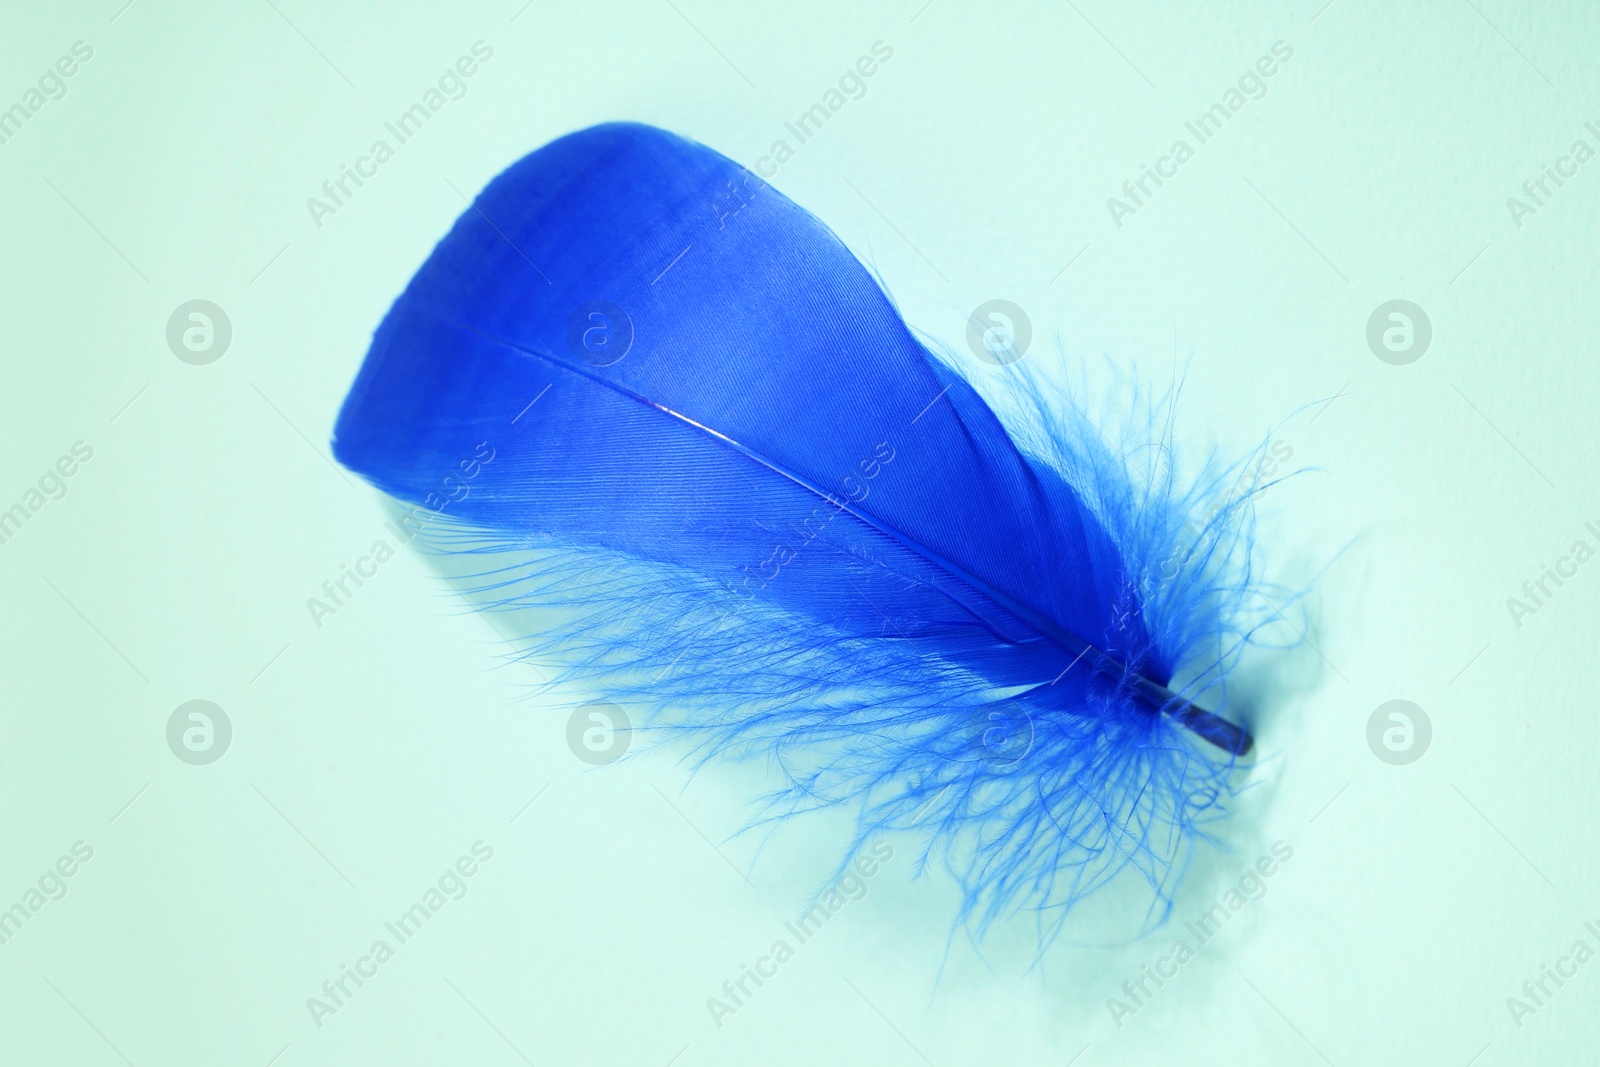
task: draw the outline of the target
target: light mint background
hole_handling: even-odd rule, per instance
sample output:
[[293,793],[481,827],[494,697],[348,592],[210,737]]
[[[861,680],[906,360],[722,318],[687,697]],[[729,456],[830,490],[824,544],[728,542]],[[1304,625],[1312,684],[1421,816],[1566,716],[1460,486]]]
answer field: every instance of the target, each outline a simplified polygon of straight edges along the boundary
[[[11,7],[0,43],[0,105],[15,102],[78,39],[95,57],[0,151],[5,375],[0,397],[0,505],[8,506],[80,438],[95,455],[0,553],[5,712],[0,750],[0,907],[17,899],[79,839],[95,854],[0,952],[0,1061],[9,1064],[976,1064],[1541,1064],[1592,1060],[1600,963],[1589,963],[1519,1029],[1505,1003],[1598,919],[1594,708],[1600,563],[1591,563],[1517,629],[1505,601],[1600,519],[1596,273],[1600,162],[1590,163],[1519,229],[1504,202],[1599,120],[1600,8],[1576,2],[1121,4],[720,4],[707,0],[350,4],[109,2]],[[1220,852],[1198,862],[1175,911],[1179,925],[1207,908],[1276,839],[1295,849],[1267,891],[1120,1030],[1105,1005],[1171,938],[1098,949],[1084,930],[1027,974],[1015,930],[995,939],[992,970],[945,936],[953,891],[939,876],[913,880],[910,844],[737,1015],[714,1027],[704,1001],[781,936],[838,849],[841,825],[823,820],[759,843],[730,837],[757,782],[741,771],[686,776],[660,756],[591,772],[565,747],[565,714],[525,698],[537,676],[408,549],[316,630],[304,602],[384,532],[381,499],[334,468],[325,442],[374,324],[469,196],[506,165],[555,136],[605,119],[635,118],[688,134],[750,166],[879,39],[895,56],[773,179],[878,269],[911,322],[958,346],[971,308],[1000,296],[1028,309],[1040,347],[1113,358],[1160,384],[1187,359],[1184,440],[1241,449],[1273,431],[1312,472],[1263,498],[1264,544],[1283,577],[1300,581],[1344,547],[1308,604],[1312,650],[1251,661],[1265,757]],[[315,228],[304,204],[480,38],[495,56],[339,213]],[[1143,209],[1116,228],[1105,203],[1279,39],[1294,57]],[[320,1030],[305,1004],[478,839],[495,856]],[[1372,709],[1395,697],[1416,701],[1433,721],[1432,749],[1409,767],[1380,763],[1364,739]],[[1393,297],[1425,308],[1435,340],[1413,366],[1380,363],[1363,339],[1369,313]],[[200,697],[226,709],[235,737],[219,763],[193,768],[165,746],[172,709]],[[214,365],[180,363],[163,339],[171,310],[200,297],[226,309],[235,337]]]

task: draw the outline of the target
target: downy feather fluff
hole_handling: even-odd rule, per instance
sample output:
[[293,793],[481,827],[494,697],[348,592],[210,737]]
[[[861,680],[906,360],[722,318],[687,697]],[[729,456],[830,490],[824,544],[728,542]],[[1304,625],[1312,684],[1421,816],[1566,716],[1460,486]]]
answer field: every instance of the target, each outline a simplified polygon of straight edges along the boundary
[[1231,775],[1250,738],[1225,720],[1227,673],[1247,637],[1253,583],[1248,494],[1215,501],[1238,474],[1212,463],[1181,485],[1160,398],[1122,397],[1124,423],[1143,429],[1110,442],[1071,391],[1017,364],[1000,371],[1009,429],[960,373],[913,335],[873,277],[822,223],[743,168],[704,146],[641,124],[606,124],[566,136],[526,156],[491,182],[438,245],[382,321],[335,427],[336,458],[389,495],[446,516],[431,539],[442,552],[482,554],[476,589],[492,608],[554,608],[521,644],[580,690],[614,702],[697,757],[758,758],[777,770],[781,785],[759,801],[757,821],[845,804],[857,814],[855,847],[883,831],[916,835],[923,863],[943,866],[962,888],[961,920],[974,930],[1023,909],[1053,932],[1069,906],[1114,877],[1135,873],[1153,888],[1158,918],[1196,836],[1232,794]]

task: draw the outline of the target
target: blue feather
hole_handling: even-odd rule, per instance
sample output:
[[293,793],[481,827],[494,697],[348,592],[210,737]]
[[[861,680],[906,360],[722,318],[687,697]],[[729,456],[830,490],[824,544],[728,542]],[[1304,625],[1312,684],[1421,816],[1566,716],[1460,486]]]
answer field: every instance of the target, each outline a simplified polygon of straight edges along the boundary
[[916,339],[872,276],[821,222],[738,165],[705,147],[648,126],[610,123],[561,138],[515,163],[486,187],[416,274],[381,323],[335,427],[336,458],[388,494],[448,516],[444,550],[497,556],[479,586],[495,605],[561,608],[526,647],[559,658],[571,680],[681,734],[700,756],[759,757],[781,769],[786,786],[764,799],[767,818],[846,803],[857,812],[857,843],[885,830],[921,834],[924,862],[938,860],[963,888],[962,918],[980,928],[1020,908],[1042,909],[1052,924],[1087,893],[1131,868],[1167,901],[1192,839],[1231,795],[1230,776],[1250,737],[1223,717],[1227,672],[1249,634],[1246,601],[1253,586],[1247,497],[1204,512],[1207,496],[1232,479],[1214,463],[1183,489],[1168,437],[1112,444],[1058,384],[1011,366],[1008,428],[962,374]]

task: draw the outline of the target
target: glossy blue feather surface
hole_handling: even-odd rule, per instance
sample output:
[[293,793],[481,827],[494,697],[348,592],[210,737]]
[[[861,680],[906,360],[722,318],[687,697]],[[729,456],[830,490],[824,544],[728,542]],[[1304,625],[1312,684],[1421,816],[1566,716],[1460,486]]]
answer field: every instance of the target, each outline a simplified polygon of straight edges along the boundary
[[[1165,900],[1197,827],[1220,809],[1237,752],[1228,724],[1185,703],[1218,704],[1250,577],[1236,501],[1203,513],[1206,479],[1180,490],[1166,461],[1136,468],[1046,382],[1016,374],[1009,427],[959,372],[916,339],[878,283],[824,224],[738,165],[702,145],[644,125],[611,123],[566,136],[523,158],[489,184],[427,259],[380,325],[334,431],[337,459],[394,498],[446,514],[439,549],[494,557],[478,586],[495,606],[558,609],[524,647],[564,665],[570,682],[681,738],[698,755],[769,760],[784,782],[758,809],[772,819],[844,803],[858,814],[858,841],[888,829],[913,833],[963,887],[962,918],[980,926],[1020,908],[1038,909],[1049,926],[1085,893],[1132,868]],[[1193,678],[1177,698],[1166,689],[1180,668]]]

